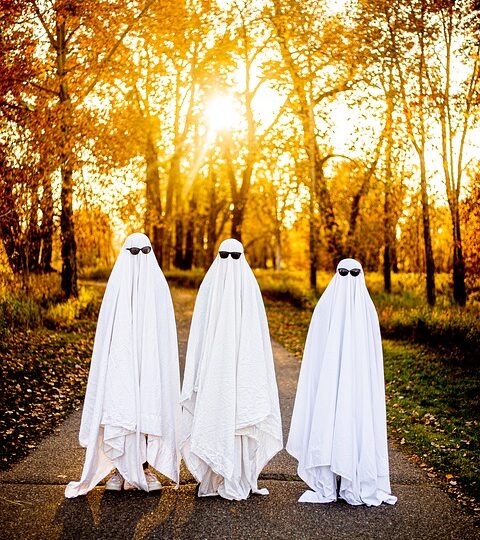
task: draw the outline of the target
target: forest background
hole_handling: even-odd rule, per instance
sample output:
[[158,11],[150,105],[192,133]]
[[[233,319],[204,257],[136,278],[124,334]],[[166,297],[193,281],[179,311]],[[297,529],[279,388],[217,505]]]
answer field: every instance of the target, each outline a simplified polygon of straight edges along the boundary
[[[86,280],[107,278],[125,235],[141,230],[150,236],[158,261],[172,285],[197,287],[224,237],[239,238],[266,297],[272,334],[300,356],[311,310],[340,259],[352,256],[363,263],[385,337],[410,340],[428,349],[386,348],[387,391],[391,383],[389,420],[394,431],[422,459],[443,472],[453,490],[458,478],[478,501],[478,429],[480,316],[480,21],[478,0],[349,0],[320,2],[311,0],[0,0],[0,331],[4,356],[2,406],[14,416],[2,416],[6,465],[24,450],[11,450],[28,425],[34,439],[78,402],[84,390],[90,346],[99,300],[98,291]],[[432,413],[433,401],[443,415],[457,420],[449,428]],[[60,340],[69,352],[63,359],[53,350]],[[39,401],[22,402],[28,389]],[[427,397],[437,383],[444,394]],[[39,358],[27,356],[35,341]],[[49,383],[43,390],[37,388],[42,377]],[[442,429],[449,443],[438,442]],[[75,397],[60,389],[75,388]]]

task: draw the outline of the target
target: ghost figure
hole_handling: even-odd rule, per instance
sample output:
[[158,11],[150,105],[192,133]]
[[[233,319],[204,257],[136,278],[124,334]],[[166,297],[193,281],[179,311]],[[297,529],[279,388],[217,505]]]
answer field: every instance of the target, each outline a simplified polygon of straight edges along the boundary
[[198,496],[219,496],[232,500],[246,499],[251,492],[266,495],[268,491],[257,487],[258,476],[265,465],[282,447],[281,420],[271,345],[264,305],[257,282],[245,258],[242,243],[231,238],[221,243],[218,254],[200,286],[194,310],[187,350],[185,372],[181,400],[183,406],[181,451],[188,468],[199,483]]
[[304,493],[298,502],[327,503],[337,500],[337,482],[339,481],[338,496],[353,505],[379,505],[383,502],[393,504],[397,501],[390,491],[382,347],[377,313],[367,290],[362,266],[354,259],[344,259],[339,263],[336,273],[320,299],[314,311],[307,336],[287,446],[287,451],[298,460],[298,474],[312,490]]
[[147,462],[158,471],[178,483],[180,457],[177,444],[181,415],[179,403],[179,371],[177,339],[173,305],[167,283],[154,255],[148,237],[137,232],[128,237],[115,264],[108,282],[100,310],[79,436],[80,444],[87,449],[81,481],[68,483],[65,493],[66,497],[75,497],[87,493],[115,467],[131,488],[150,490],[142,464]]

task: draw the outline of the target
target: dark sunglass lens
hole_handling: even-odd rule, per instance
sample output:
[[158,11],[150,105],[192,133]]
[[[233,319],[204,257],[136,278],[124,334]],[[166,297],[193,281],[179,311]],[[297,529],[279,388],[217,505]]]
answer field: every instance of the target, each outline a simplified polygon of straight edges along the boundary
[[348,269],[343,268],[339,268],[338,271],[338,273],[342,276],[347,276],[349,272]]
[[351,269],[350,271],[351,275],[355,277],[359,275],[360,273],[360,269],[356,268],[357,269]]
[[238,259],[240,258],[241,254],[241,252],[232,252],[231,254],[232,258],[237,260]]
[[134,247],[132,248],[128,248],[130,252],[132,255],[136,255],[140,252],[140,248]]
[[220,251],[219,254],[222,259],[224,259],[228,258],[229,254],[229,252],[224,251]]
[[142,248],[141,249],[142,253],[146,254],[150,253],[151,249],[151,247],[150,246],[146,246]]

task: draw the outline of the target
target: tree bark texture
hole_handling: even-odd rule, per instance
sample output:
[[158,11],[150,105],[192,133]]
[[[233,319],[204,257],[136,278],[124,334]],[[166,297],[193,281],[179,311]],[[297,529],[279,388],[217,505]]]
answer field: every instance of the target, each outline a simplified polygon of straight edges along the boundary
[[78,297],[78,281],[77,270],[76,247],[73,218],[73,155],[70,145],[70,129],[72,118],[71,104],[66,79],[66,68],[67,46],[65,22],[56,21],[57,68],[57,73],[60,83],[59,93],[60,109],[60,142],[61,146],[60,155],[61,187],[61,210],[60,221],[62,266],[61,285],[64,298]]
[[152,131],[148,130],[147,136],[145,153],[146,169],[146,204],[145,227],[146,233],[150,239],[158,262],[161,267],[163,266],[163,244],[164,230],[160,189],[160,181],[158,165],[158,154]]

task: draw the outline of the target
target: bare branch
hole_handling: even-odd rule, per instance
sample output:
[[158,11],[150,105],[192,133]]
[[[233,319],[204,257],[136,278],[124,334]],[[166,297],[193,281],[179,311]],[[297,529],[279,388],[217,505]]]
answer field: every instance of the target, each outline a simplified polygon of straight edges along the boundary
[[57,47],[57,42],[54,36],[50,30],[46,21],[36,2],[36,0],[30,0],[31,3],[46,33],[53,48],[56,49]]
[[254,90],[249,91],[249,96],[252,100],[256,93],[264,82],[269,79],[265,78],[267,77],[261,77],[258,82],[253,89]]
[[275,126],[279,119],[283,114],[290,100],[291,94],[287,96],[287,97],[282,105],[279,109],[275,117],[269,125],[263,132],[259,137],[259,145],[261,145],[268,134],[273,128]]
[[323,100],[327,98],[335,95],[339,93],[347,91],[353,88],[355,84],[364,80],[365,79],[362,78],[346,81],[342,84],[335,87],[327,91],[323,92],[312,100],[315,105],[317,105]]
[[11,79],[16,82],[28,84],[28,85],[55,96],[58,96],[58,92],[39,84],[32,81],[26,81],[21,79],[15,78]]
[[65,39],[65,43],[68,44],[70,40],[81,27],[81,24],[79,24],[69,32]]

